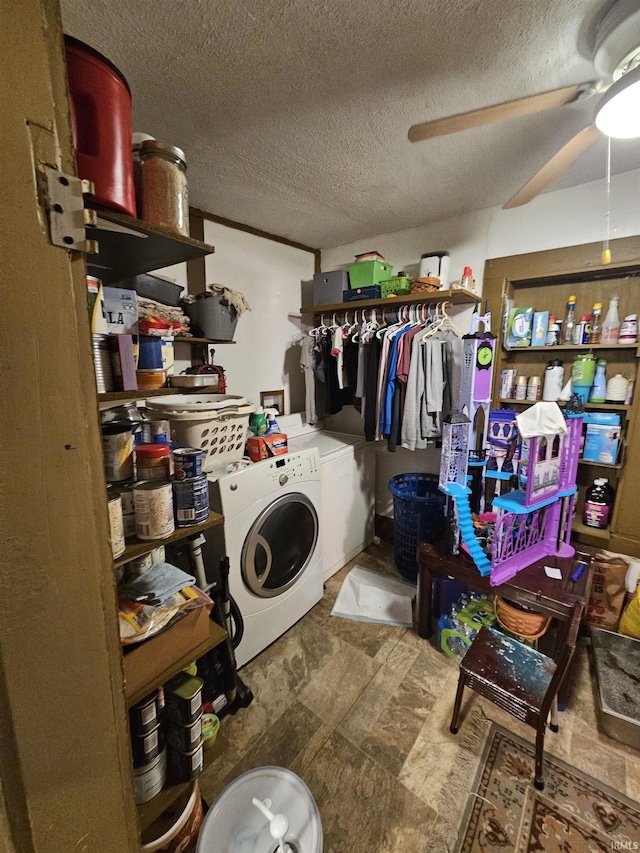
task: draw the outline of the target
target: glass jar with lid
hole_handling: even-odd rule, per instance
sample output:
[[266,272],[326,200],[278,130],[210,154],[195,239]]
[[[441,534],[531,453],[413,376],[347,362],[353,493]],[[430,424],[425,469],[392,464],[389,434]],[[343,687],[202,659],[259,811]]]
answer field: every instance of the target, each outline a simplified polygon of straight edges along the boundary
[[140,150],[141,166],[141,216],[145,221],[171,229],[185,236],[189,236],[188,190],[186,174],[186,161],[184,152],[179,148],[154,139],[142,141]]

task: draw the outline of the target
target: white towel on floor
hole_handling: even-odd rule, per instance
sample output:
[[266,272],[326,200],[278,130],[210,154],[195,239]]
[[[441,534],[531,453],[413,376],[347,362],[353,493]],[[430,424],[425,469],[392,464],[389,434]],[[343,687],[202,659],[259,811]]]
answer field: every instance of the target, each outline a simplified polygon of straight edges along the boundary
[[416,586],[407,582],[389,577],[359,566],[354,566],[344,580],[330,615],[356,620],[409,627],[413,627],[412,602],[416,594]]

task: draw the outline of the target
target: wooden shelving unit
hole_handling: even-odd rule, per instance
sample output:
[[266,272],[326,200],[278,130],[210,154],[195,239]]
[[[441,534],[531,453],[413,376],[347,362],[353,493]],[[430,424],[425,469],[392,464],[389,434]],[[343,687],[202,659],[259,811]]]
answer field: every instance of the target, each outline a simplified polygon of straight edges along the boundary
[[[163,685],[200,657],[224,641],[227,636],[226,631],[210,619],[208,629],[209,633],[207,637],[172,661],[170,665],[150,679],[142,686],[130,692],[124,689],[128,707],[131,707],[146,697],[154,690]],[[124,660],[126,674],[127,666],[127,656],[125,653]],[[153,644],[155,638],[150,638],[146,643]],[[172,627],[168,627],[167,632],[171,631]],[[130,648],[135,652],[135,645]]]
[[114,561],[114,567],[118,567],[143,554],[148,552],[161,545],[165,545],[191,536],[209,528],[223,523],[224,517],[217,513],[210,511],[208,519],[204,522],[187,527],[178,528],[169,536],[163,539],[155,540],[141,540],[136,538],[132,538],[128,540],[123,554]]
[[[546,310],[558,317],[564,316],[569,295],[576,295],[578,315],[588,314],[595,302],[602,302],[604,316],[611,298],[616,293],[620,298],[620,317],[637,312],[640,306],[640,298],[634,285],[640,273],[640,246],[636,238],[616,241],[612,248],[624,262],[606,267],[598,265],[600,246],[595,244],[489,260],[485,270],[483,296],[494,306],[503,304],[503,298],[510,298],[514,307],[531,307],[535,310]],[[620,413],[622,422],[621,439],[623,445],[616,463],[604,463],[579,460],[577,478],[578,492],[576,517],[572,523],[573,535],[581,543],[640,556],[640,539],[634,506],[635,488],[640,473],[636,455],[624,451],[636,441],[640,441],[636,394],[630,405],[619,403],[585,403],[585,410]],[[498,332],[493,405],[518,409],[532,405],[532,401],[508,399],[503,400],[498,397],[500,373],[503,368],[516,368],[519,375],[543,377],[548,360],[559,359],[565,363],[565,382],[569,377],[575,355],[590,352],[607,362],[607,380],[617,373],[637,381],[640,346],[636,344],[561,345],[505,348],[501,323],[494,324],[493,331]],[[585,526],[581,520],[585,493],[596,475],[608,477],[616,493],[610,525],[606,530]]]
[[168,229],[113,211],[99,210],[97,227],[90,230],[89,235],[98,241],[99,253],[87,255],[87,272],[97,277],[106,285],[178,263],[203,257],[216,251],[213,246],[175,233]]

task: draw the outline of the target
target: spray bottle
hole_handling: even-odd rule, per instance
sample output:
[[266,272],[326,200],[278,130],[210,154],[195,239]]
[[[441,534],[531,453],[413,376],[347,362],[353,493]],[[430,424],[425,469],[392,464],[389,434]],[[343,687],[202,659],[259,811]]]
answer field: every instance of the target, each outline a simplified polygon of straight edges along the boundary
[[272,408],[270,409],[266,409],[265,411],[268,427],[267,425],[266,435],[281,434],[281,430],[278,424],[276,419],[276,415],[279,414],[277,409]]

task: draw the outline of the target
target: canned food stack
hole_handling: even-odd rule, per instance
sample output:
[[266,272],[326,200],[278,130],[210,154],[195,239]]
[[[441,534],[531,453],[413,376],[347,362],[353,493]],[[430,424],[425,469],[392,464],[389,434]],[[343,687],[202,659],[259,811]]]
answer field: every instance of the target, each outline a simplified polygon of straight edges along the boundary
[[203,722],[202,679],[185,671],[160,688],[154,691],[129,710],[136,803],[145,803],[157,795],[168,780],[172,784],[188,782],[196,778],[203,770],[205,738],[203,732]]
[[113,422],[103,424],[102,431],[105,473],[108,484],[108,498],[111,546],[114,560],[125,551],[125,540],[134,537],[150,541],[167,538],[178,528],[186,528],[206,521],[209,513],[209,497],[207,477],[203,472],[204,450],[191,447],[171,447],[170,442],[170,424],[168,420],[161,419],[153,421],[143,421],[141,425],[131,422]]

